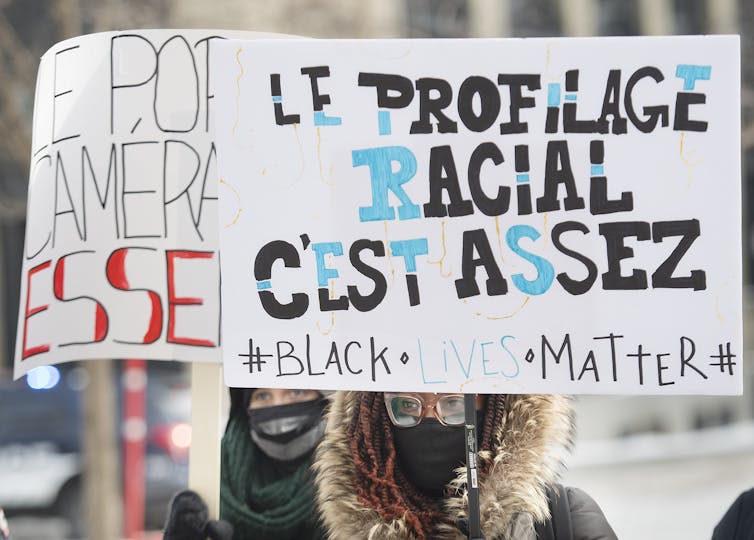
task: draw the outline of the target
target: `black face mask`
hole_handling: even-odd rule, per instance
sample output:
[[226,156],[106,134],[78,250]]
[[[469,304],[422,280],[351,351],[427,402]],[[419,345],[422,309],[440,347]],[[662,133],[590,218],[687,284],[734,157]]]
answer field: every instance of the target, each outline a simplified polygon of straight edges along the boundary
[[298,458],[315,448],[321,439],[324,432],[323,411],[327,401],[323,398],[297,403],[253,409],[248,409],[249,423],[252,439],[263,452],[273,459],[280,461],[290,461]]
[[[466,459],[464,433],[464,426],[444,426],[433,418],[423,418],[419,425],[409,428],[392,427],[396,451],[401,470],[410,482],[427,495],[434,497],[442,497],[445,486],[455,477],[455,468],[465,465]],[[481,426],[481,411],[477,411],[477,425]]]

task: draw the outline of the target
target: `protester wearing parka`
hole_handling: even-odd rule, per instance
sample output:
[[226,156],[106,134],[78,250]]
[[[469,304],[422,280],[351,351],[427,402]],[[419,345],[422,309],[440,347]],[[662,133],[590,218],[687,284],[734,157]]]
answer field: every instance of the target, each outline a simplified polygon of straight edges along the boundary
[[[393,430],[387,415],[382,393],[352,392],[337,392],[328,414],[326,433],[317,451],[314,467],[322,521],[332,539],[462,539],[467,537],[462,531],[467,522],[466,467],[458,467],[441,500],[429,499],[411,486],[396,459]],[[570,449],[574,429],[569,398],[552,395],[487,395],[479,426],[479,494],[482,532],[487,540],[536,540],[535,523],[547,520],[549,515],[546,487],[557,483],[563,459]],[[597,504],[583,491],[570,489],[568,495],[574,540],[614,540],[616,536]]]

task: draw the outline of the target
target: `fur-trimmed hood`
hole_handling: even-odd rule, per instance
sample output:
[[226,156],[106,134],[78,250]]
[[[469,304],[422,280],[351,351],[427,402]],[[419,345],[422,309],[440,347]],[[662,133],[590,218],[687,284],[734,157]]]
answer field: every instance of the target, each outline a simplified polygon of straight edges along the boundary
[[[572,444],[573,427],[572,412],[569,398],[555,395],[509,395],[507,401],[504,425],[498,426],[492,456],[481,452],[481,457],[491,459],[493,464],[488,475],[480,475],[479,493],[482,530],[488,540],[517,540],[521,538],[533,538],[533,522],[545,520],[549,515],[545,488],[556,482],[563,468],[562,463]],[[355,464],[351,453],[348,428],[355,410],[358,392],[337,392],[330,407],[325,436],[318,449],[314,468],[322,520],[332,539],[415,539],[402,517],[387,523],[376,510],[358,500],[355,484]],[[451,484],[459,494],[448,498],[444,507],[450,522],[455,523],[460,518],[466,518],[467,500],[465,491],[466,469],[462,467]],[[467,538],[457,529],[447,526],[440,530],[440,538],[459,539]]]

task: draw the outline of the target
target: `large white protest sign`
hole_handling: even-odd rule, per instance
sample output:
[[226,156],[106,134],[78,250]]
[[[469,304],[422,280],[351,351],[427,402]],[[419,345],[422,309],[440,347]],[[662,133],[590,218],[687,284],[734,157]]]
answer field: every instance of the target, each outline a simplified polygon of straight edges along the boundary
[[25,248],[14,375],[18,377],[38,365],[90,358],[131,358],[174,359],[219,362],[219,258],[217,252],[217,199],[216,152],[211,133],[212,118],[216,100],[209,67],[211,47],[223,37],[252,37],[253,33],[201,30],[147,30],[93,34],[56,44],[42,57],[37,78]]
[[219,176],[230,189],[220,192],[220,236],[222,259],[223,351],[226,383],[234,386],[429,391],[611,393],[737,393],[741,392],[742,338],[740,233],[739,48],[737,36],[703,37],[498,40],[256,42],[228,40],[213,50]]

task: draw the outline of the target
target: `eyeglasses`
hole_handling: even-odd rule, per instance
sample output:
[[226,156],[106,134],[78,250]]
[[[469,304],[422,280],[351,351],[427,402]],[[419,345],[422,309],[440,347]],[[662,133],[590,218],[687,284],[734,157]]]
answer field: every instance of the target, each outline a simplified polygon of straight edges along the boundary
[[426,408],[431,408],[435,416],[440,423],[447,426],[459,426],[464,424],[465,418],[464,398],[463,394],[447,394],[441,396],[431,403],[426,403],[418,396],[412,394],[392,393],[385,392],[384,399],[389,418],[396,427],[414,427],[421,422]]

